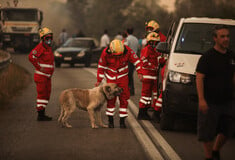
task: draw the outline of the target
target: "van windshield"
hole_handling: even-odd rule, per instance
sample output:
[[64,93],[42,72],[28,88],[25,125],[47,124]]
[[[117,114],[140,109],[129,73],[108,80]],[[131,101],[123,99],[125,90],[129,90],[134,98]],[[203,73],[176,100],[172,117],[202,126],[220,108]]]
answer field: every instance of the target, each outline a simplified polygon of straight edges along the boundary
[[37,21],[38,19],[37,10],[33,9],[6,9],[5,11],[4,9],[3,16],[5,21]]
[[[202,54],[206,52],[209,48],[213,47],[214,43],[212,35],[213,29],[215,25],[216,24],[198,23],[185,23],[182,27],[179,37],[177,40],[177,42],[175,50],[176,53],[195,54]],[[235,52],[235,26],[229,26],[230,34],[230,46],[229,48]]]

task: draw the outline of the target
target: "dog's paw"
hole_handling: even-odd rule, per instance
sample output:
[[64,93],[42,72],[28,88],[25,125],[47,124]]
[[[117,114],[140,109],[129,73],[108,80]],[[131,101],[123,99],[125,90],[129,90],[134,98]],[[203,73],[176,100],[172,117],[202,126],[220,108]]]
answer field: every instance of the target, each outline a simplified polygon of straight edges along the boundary
[[108,128],[108,125],[102,124],[101,127],[106,128]]
[[99,128],[97,125],[92,125],[92,129],[96,129]]
[[72,128],[72,125],[68,124],[65,124],[65,127],[68,128]]

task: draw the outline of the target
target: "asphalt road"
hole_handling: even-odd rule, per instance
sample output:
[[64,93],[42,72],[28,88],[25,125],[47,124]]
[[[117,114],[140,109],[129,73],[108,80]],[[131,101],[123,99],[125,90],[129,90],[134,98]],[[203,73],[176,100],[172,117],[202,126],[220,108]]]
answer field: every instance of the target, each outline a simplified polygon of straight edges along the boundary
[[[3,160],[76,160],[117,160],[124,159],[132,160],[130,159],[141,160],[148,159],[148,156],[146,155],[136,137],[130,128],[124,129],[119,128],[117,116],[115,119],[115,129],[104,128],[96,129],[91,129],[88,117],[88,113],[84,111],[78,110],[72,114],[70,121],[73,126],[72,129],[63,128],[56,122],[60,112],[58,101],[59,93],[66,88],[80,87],[81,88],[89,88],[93,87],[95,80],[94,76],[81,68],[60,68],[55,71],[52,84],[53,84],[51,99],[46,110],[48,115],[51,115],[54,119],[50,122],[37,122],[36,119],[37,114],[35,109],[36,91],[35,85],[33,82],[15,98],[11,100],[11,102],[8,106],[0,108],[0,159]],[[29,64],[26,55],[13,55],[13,62],[20,64],[32,73],[33,71],[31,64]],[[103,119],[107,122],[106,115]]]
[[[92,88],[96,80],[95,76],[89,72],[88,69],[78,66],[71,68],[65,65],[61,68],[56,68],[53,78],[53,84],[51,98],[46,112],[55,119],[51,122],[36,122],[36,112],[35,108],[36,92],[35,84],[33,82],[15,98],[11,100],[11,103],[5,107],[0,107],[0,160],[14,159],[25,160],[32,159],[37,160],[72,159],[101,160],[114,159],[133,160],[131,159],[142,160],[151,159],[146,150],[145,143],[139,141],[138,134],[136,130],[136,126],[132,124],[133,119],[129,118],[127,123],[128,129],[122,129],[118,128],[118,117],[115,117],[115,129],[91,129],[87,113],[83,111],[77,110],[72,116],[70,121],[73,126],[72,129],[61,128],[56,121],[59,115],[59,105],[58,101],[59,93],[64,89],[76,87],[83,88]],[[174,131],[161,131],[158,123],[154,121],[150,122],[140,121],[140,125],[147,127],[144,132],[151,132],[165,140],[167,144],[163,143],[163,146],[158,146],[160,151],[165,148],[169,150],[169,145],[182,160],[198,160],[203,159],[203,152],[201,144],[197,141],[195,121],[188,119],[182,118],[177,120],[176,126]],[[221,154],[224,160],[234,160],[235,139],[233,137],[224,147]],[[13,54],[13,62],[19,64],[28,70],[33,75],[33,66],[28,62],[27,55],[21,54]],[[141,84],[135,75],[135,81],[136,95],[130,98],[134,108],[138,106],[138,102],[140,97]],[[96,71],[95,65],[89,70]],[[108,119],[103,115],[106,124]],[[154,134],[150,138],[154,139]]]

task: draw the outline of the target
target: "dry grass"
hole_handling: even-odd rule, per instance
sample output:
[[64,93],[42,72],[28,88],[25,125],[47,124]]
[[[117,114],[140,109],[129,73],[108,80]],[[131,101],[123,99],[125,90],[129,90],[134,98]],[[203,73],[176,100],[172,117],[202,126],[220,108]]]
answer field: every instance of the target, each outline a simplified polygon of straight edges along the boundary
[[7,58],[7,54],[6,51],[4,51],[0,50],[0,60],[6,58]]
[[8,68],[4,69],[5,70],[0,71],[0,106],[7,104],[13,96],[15,96],[21,90],[27,86],[31,81],[31,77],[30,74],[26,70],[21,67],[16,65],[17,64],[9,64]]

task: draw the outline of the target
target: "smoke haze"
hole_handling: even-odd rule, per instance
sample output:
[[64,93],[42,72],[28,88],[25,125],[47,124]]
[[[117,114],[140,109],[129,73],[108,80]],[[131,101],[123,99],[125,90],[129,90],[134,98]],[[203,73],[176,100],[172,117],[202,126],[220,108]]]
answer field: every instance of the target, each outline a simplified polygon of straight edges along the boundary
[[[58,43],[58,36],[62,29],[65,28],[68,32],[70,36],[76,32],[77,32],[77,29],[75,28],[69,15],[69,13],[64,4],[67,1],[65,0],[18,0],[19,2],[17,6],[18,7],[22,7],[31,8],[29,7],[35,8],[39,8],[42,12],[43,10],[43,20],[42,27],[48,27],[53,30],[55,42]],[[10,6],[10,7],[14,7],[14,5],[13,0],[0,0],[1,7],[7,7],[9,2]]]

